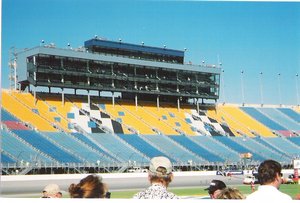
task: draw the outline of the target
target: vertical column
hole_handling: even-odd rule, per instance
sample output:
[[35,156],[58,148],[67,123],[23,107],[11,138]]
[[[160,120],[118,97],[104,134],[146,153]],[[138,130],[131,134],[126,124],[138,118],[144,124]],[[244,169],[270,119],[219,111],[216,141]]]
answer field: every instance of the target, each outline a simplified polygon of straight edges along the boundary
[[115,103],[114,92],[112,92],[112,102],[113,108],[115,105]]
[[64,106],[65,100],[64,92],[64,88],[60,88],[62,89],[62,106]]
[[157,110],[159,110],[159,105],[160,107],[159,100],[159,94],[157,97]]
[[33,91],[34,95],[34,104],[35,106],[37,102],[36,97],[36,87],[35,85],[33,89],[34,93]]
[[137,111],[138,100],[137,102],[137,94],[135,94],[135,105]]
[[87,90],[88,94],[88,105],[91,109],[91,103],[89,90]]
[[177,101],[178,112],[179,110],[180,112],[180,98],[178,96]]

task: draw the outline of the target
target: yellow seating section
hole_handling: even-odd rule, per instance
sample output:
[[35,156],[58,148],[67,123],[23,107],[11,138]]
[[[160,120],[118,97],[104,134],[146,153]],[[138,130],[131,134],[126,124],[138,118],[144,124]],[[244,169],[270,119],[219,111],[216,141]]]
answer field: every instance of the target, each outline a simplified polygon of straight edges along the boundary
[[[30,109],[34,103],[33,102],[30,106],[29,103],[31,102],[27,101],[27,100],[29,96],[28,95],[24,96],[25,98],[23,98],[23,95],[18,95],[24,93],[11,92],[14,96],[10,95],[7,91],[2,91],[2,104],[4,108],[12,114],[14,115],[22,121],[25,122],[29,123],[36,128],[41,131],[45,131],[54,132],[58,130],[54,128],[49,121],[49,120],[44,119],[40,116],[32,112],[32,109]],[[26,104],[26,105],[23,104],[14,97],[15,95],[18,99],[22,99],[22,102]]]
[[[102,98],[101,102],[102,104],[105,102],[106,111],[112,116],[115,118],[121,118],[124,124],[133,128],[141,134],[154,134],[151,127],[143,118],[138,115],[139,109],[140,108],[135,109],[135,107],[131,102],[131,104],[124,102],[121,104],[115,101],[115,105],[112,104],[111,100],[102,101],[104,100]],[[127,127],[123,127],[124,133],[126,133],[125,130],[126,129],[127,133],[132,134],[126,128]],[[124,112],[124,116],[119,116],[119,112]]]
[[[161,104],[160,108],[160,112],[167,116],[168,120],[167,121],[169,124],[173,126],[173,128],[178,128],[182,131],[183,131],[185,135],[196,135],[196,133],[191,129],[191,125],[186,122],[185,117],[185,111],[184,107],[180,107],[182,108],[178,110],[178,108],[167,104]],[[180,124],[180,126],[176,126],[176,122]],[[171,116],[170,113],[174,115],[174,117]],[[190,110],[189,108],[188,110]]]
[[[50,111],[49,107],[50,107],[49,103],[44,99],[41,97],[37,97],[37,101],[35,105],[34,98],[34,97],[32,94],[28,93],[17,93],[15,96],[22,100],[24,104],[25,103],[32,108],[38,109],[40,115],[48,120],[53,123],[54,123],[65,130],[67,132],[69,132],[68,126],[68,122],[66,118],[62,117],[62,115],[56,113],[61,111],[56,110],[56,112],[52,111]],[[55,121],[55,117],[61,117],[60,122]]]
[[[182,106],[179,111],[176,105],[172,105],[167,103],[161,103],[158,109],[155,102],[150,102],[140,101],[136,107],[134,101],[117,101],[113,107],[111,100],[102,98],[92,102],[99,104],[104,104],[106,109],[104,112],[108,113],[114,121],[118,118],[122,119],[122,126],[125,135],[133,133],[127,129],[131,127],[141,134],[149,135],[156,134],[153,130],[154,127],[166,135],[178,135],[181,133],[174,129],[179,129],[187,135],[195,135],[196,133],[191,130],[191,125],[186,122],[184,113],[191,113],[191,105]],[[58,131],[52,125],[55,121],[54,117],[61,117],[61,121],[57,124],[69,133],[67,115],[75,104],[80,109],[84,101],[82,98],[74,99],[66,99],[63,105],[60,97],[55,97],[39,96],[35,104],[33,94],[28,93],[10,92],[2,89],[2,106],[21,120],[30,123],[41,131]],[[250,132],[253,131],[263,136],[272,137],[276,136],[266,127],[241,110],[238,106],[230,105],[218,105],[215,110],[207,110],[207,116],[216,120],[220,123],[226,123],[235,135],[240,137],[239,131],[243,134],[251,137],[255,136]],[[50,112],[49,106],[56,108],[56,112]],[[32,109],[38,109],[39,115],[32,112]],[[300,107],[294,107],[293,109],[300,113]],[[120,116],[118,112],[124,112],[125,116]],[[181,126],[176,126],[177,122]],[[171,117],[170,113],[175,115]],[[163,117],[167,117],[166,121]]]
[[61,98],[62,97],[56,97],[58,98],[53,97],[49,97],[41,96],[41,98],[45,101],[46,101],[49,106],[57,108],[56,109],[56,113],[57,111],[62,118],[61,121],[61,126],[67,131],[65,132],[70,132],[70,130],[68,128],[68,123],[69,123],[67,115],[71,110],[72,105],[73,107],[72,103],[66,100],[65,100],[64,104],[62,103]]
[[[166,114],[162,107],[158,108],[157,109],[156,103],[152,102],[139,102],[138,109],[138,111],[136,111],[140,117],[141,117],[150,125],[157,129],[165,135],[177,135],[181,134],[174,129],[175,123],[172,123],[172,119],[171,121],[170,118],[169,114]],[[163,116],[167,116],[167,120],[163,120]]]
[[273,133],[265,126],[260,123],[245,113],[237,107],[228,105],[226,106],[222,106],[220,105],[216,107],[216,111],[214,110],[209,110],[207,111],[207,115],[212,118],[217,120],[219,123],[226,122],[232,131],[236,136],[240,136],[240,134],[236,131],[240,131],[240,132],[249,136],[251,137],[255,136],[250,132],[254,130],[257,133],[264,136],[270,137],[274,137]]

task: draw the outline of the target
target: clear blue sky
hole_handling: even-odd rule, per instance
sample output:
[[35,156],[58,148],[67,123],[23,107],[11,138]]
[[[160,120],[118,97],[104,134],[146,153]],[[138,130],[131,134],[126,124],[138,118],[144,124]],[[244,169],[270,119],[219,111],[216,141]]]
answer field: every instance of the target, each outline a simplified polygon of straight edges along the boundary
[[[123,42],[135,43],[139,44],[143,41],[146,45],[162,47],[164,45],[173,49],[187,49],[185,62],[191,61],[195,64],[200,64],[203,60],[207,63],[217,64],[218,58],[222,62],[224,71],[220,102],[237,103],[242,103],[242,89],[244,89],[244,103],[261,103],[260,88],[260,72],[264,72],[262,76],[263,102],[267,104],[280,104],[280,96],[283,104],[293,105],[297,104],[296,81],[296,74],[300,74],[300,2],[234,2],[180,1],[116,1],[72,0],[2,0],[2,88],[8,88],[8,58],[9,48],[13,46],[19,49],[37,46],[42,39],[47,43],[53,42],[58,47],[65,48],[69,42],[73,48],[82,46],[84,41],[96,35],[112,40],[122,38]],[[300,76],[298,76],[298,86],[300,90]],[[245,71],[242,75],[241,70]]]

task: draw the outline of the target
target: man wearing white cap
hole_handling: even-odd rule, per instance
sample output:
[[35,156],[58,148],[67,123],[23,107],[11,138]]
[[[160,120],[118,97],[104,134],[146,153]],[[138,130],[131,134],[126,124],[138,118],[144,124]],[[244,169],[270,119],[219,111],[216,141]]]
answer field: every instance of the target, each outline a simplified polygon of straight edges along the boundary
[[43,190],[43,197],[41,198],[61,198],[62,196],[62,194],[60,188],[57,184],[48,184]]
[[136,194],[133,198],[136,199],[179,199],[179,197],[172,193],[167,191],[167,188],[170,182],[173,180],[172,165],[169,159],[165,157],[161,156],[157,157],[155,157],[151,159],[150,165],[149,167],[148,178],[151,184],[151,186],[144,190]]

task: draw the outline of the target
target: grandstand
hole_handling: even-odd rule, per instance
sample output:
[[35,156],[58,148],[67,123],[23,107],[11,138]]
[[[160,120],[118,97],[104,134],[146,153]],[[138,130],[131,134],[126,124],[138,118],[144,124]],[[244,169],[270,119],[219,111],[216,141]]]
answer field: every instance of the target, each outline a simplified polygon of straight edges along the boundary
[[[255,166],[264,159],[275,159],[287,167],[300,155],[300,120],[299,107],[284,107],[245,105],[218,104],[221,70],[219,66],[211,65],[193,65],[184,63],[184,51],[104,40],[99,38],[93,38],[85,42],[84,46],[79,49],[57,49],[54,44],[43,45],[15,53],[11,66],[16,77],[12,77],[14,86],[9,90],[2,90],[1,123],[1,137],[2,141],[1,156],[2,174],[62,173],[71,172],[77,173],[92,172],[124,172],[135,166],[147,168],[151,157],[162,155],[170,158],[176,169],[184,170],[191,169],[197,170],[236,167]],[[251,157],[242,157],[249,152]]]

